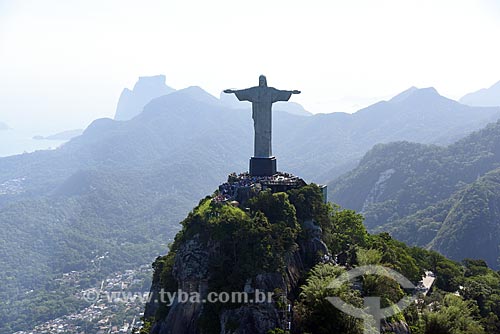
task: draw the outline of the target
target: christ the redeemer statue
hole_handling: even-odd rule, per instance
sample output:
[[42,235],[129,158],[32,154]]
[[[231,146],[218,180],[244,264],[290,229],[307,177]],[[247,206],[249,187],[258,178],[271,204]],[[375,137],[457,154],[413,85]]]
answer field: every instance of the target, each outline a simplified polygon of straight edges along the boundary
[[292,94],[301,94],[298,90],[291,91],[281,90],[267,86],[266,76],[262,75],[259,78],[259,86],[252,87],[247,89],[239,90],[234,90],[228,89],[223,92],[228,93],[234,93],[239,101],[247,101],[252,102],[252,117],[254,121],[255,138],[254,141],[254,155],[250,162],[250,174],[256,176],[266,176],[276,174],[276,160],[272,155],[272,104],[279,101],[288,101]]

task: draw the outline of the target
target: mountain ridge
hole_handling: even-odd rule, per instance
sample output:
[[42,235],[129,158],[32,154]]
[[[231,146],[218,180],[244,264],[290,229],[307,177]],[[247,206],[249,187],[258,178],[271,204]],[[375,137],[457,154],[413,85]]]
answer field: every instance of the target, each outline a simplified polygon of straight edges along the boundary
[[479,90],[465,95],[459,101],[462,103],[473,106],[500,106],[500,81],[499,81],[488,88],[483,88]]

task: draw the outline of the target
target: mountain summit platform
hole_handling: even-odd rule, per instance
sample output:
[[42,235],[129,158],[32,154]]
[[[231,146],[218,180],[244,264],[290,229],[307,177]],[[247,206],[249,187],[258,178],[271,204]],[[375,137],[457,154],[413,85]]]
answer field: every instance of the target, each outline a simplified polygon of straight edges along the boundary
[[237,201],[239,204],[245,202],[254,195],[263,190],[270,190],[273,192],[284,192],[292,189],[296,189],[305,186],[306,182],[302,179],[289,173],[278,172],[271,176],[253,176],[248,173],[237,174],[233,173],[228,176],[228,181],[219,186],[217,194],[214,198],[214,201],[219,202],[224,202]]

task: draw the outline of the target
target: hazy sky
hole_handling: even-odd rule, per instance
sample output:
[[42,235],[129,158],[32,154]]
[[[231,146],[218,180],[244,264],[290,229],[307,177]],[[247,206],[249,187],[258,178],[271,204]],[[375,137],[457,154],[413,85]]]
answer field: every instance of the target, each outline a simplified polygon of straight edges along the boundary
[[177,89],[197,84],[216,96],[227,87],[243,88],[257,84],[259,74],[266,74],[270,85],[285,89],[300,89],[302,94],[292,98],[313,112],[351,111],[379,99],[393,95],[413,85],[420,87],[435,86],[445,97],[458,98],[467,93],[500,81],[500,0],[328,0],[294,1],[260,0],[248,1],[226,0],[165,0],[161,1],[89,0],[0,0],[0,119],[14,127],[46,132],[83,127],[97,117],[113,117],[119,94],[124,87],[132,87],[138,76],[165,74],[169,85]]

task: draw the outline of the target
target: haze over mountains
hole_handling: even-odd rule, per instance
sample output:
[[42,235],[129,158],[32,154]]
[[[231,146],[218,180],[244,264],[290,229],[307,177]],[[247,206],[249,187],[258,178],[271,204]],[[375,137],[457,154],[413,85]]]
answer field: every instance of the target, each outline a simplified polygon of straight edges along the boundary
[[[425,143],[448,144],[472,131],[480,128],[499,117],[499,108],[474,108],[462,105],[454,101],[440,96],[434,88],[418,89],[413,87],[388,101],[382,101],[352,114],[339,113],[315,115],[307,118],[293,116],[312,115],[297,103],[277,103],[275,107],[274,132],[274,153],[278,158],[279,167],[301,175],[307,179],[319,182],[326,182],[354,167],[363,154],[375,144],[401,140],[406,140]],[[225,109],[247,110],[248,115],[239,121],[248,121],[251,107],[250,103],[237,101],[233,95],[222,94],[219,100],[200,89],[197,93],[190,95],[192,99],[197,99]],[[153,77],[141,77],[134,88],[134,95],[137,87],[155,86],[150,95],[156,95],[163,91],[173,92],[171,88],[164,84],[165,76],[161,75]],[[246,133],[245,145],[253,143],[251,131]],[[118,105],[127,106],[122,94]],[[140,112],[136,102],[132,103],[135,107],[136,112]],[[241,168],[246,168],[246,162],[241,162]],[[143,96],[140,98],[143,104],[147,97]],[[116,119],[121,119],[120,113],[117,111]]]
[[[413,87],[388,101],[382,101],[352,114],[338,113],[314,116],[304,120],[303,125],[296,125],[277,120],[275,126],[277,138],[285,131],[283,140],[276,140],[276,148],[277,156],[285,158],[288,169],[315,181],[326,182],[354,167],[363,154],[377,143],[386,143],[399,140],[405,140],[423,143],[448,144],[468,134],[471,130],[480,128],[499,117],[499,108],[475,108],[464,105],[439,95],[434,88],[418,89]],[[291,132],[286,130],[292,128],[297,130]],[[291,158],[298,155],[300,159]],[[285,138],[288,134],[292,138]]]
[[475,92],[466,95],[460,99],[461,103],[473,106],[500,106],[500,81],[488,88],[481,89]]
[[[253,125],[249,104],[237,103],[225,98],[219,99],[194,86],[176,92],[164,84],[164,77],[158,76],[153,79],[141,78],[132,91],[122,94],[117,111],[117,120],[97,119],[80,135],[54,151],[42,151],[0,159],[0,226],[0,253],[7,254],[8,261],[2,263],[0,269],[0,297],[4,300],[16,300],[16,306],[2,307],[4,326],[12,325],[17,328],[58,315],[59,308],[28,313],[33,299],[23,292],[34,289],[43,295],[43,285],[67,270],[91,270],[93,266],[90,261],[98,254],[107,254],[100,276],[107,271],[150,262],[158,254],[166,249],[165,245],[178,229],[178,223],[200,198],[210,193],[233,171],[240,172],[247,170],[253,143]],[[274,113],[274,152],[278,160],[278,168],[316,182],[326,182],[356,166],[360,158],[377,143],[406,140],[424,143],[448,144],[500,118],[500,107],[469,107],[441,96],[432,88],[420,89],[412,88],[390,100],[377,103],[354,114],[342,113],[311,115],[295,103]],[[147,102],[144,93],[151,79],[158,88],[150,94],[155,98]],[[18,313],[31,314],[29,319],[17,319]]]
[[157,75],[148,77],[144,76],[139,78],[132,91],[128,88],[124,88],[120,96],[117,106],[115,117],[116,120],[128,120],[136,116],[141,113],[145,105],[153,99],[170,93],[176,90],[165,84],[165,75]]
[[33,137],[35,139],[40,140],[44,139],[45,140],[69,140],[75,137],[79,136],[83,133],[83,129],[75,129],[73,130],[68,130],[64,131],[54,134],[46,136],[42,136],[38,135]]
[[[382,101],[352,114],[339,113],[315,115],[308,119],[294,118],[290,114],[298,116],[312,116],[300,105],[292,101],[285,103],[276,103],[274,107],[275,116],[274,125],[274,154],[279,157],[279,163],[282,168],[301,175],[307,179],[319,182],[326,182],[354,167],[363,154],[377,143],[385,143],[397,140],[405,140],[424,143],[448,144],[500,117],[499,108],[472,108],[441,96],[434,88],[417,89],[413,87],[387,101]],[[172,93],[174,90],[165,84],[165,75],[150,77],[141,77],[135,86],[133,92],[125,89],[119,101],[115,120],[125,119],[141,112],[152,96]],[[240,102],[232,95],[221,93],[220,99],[204,96],[210,94],[199,91],[200,96],[192,96],[227,109],[249,110],[252,106],[247,102]],[[131,105],[135,107],[134,112],[125,117],[121,110]],[[250,132],[247,138],[247,143],[252,143]],[[127,103],[128,99],[133,99],[133,103]],[[298,154],[302,159],[293,158]],[[155,89],[146,90],[147,86]]]

